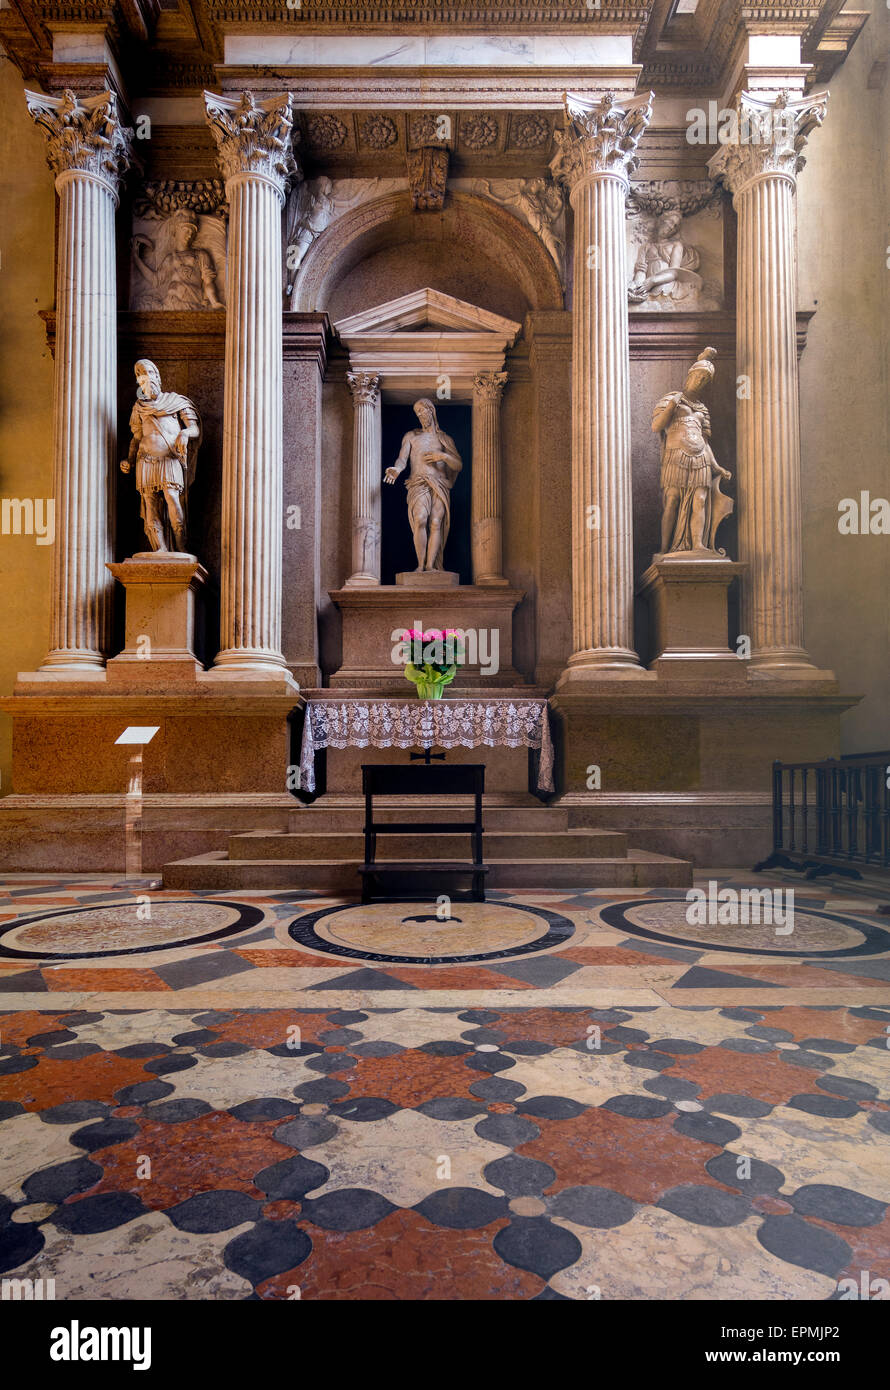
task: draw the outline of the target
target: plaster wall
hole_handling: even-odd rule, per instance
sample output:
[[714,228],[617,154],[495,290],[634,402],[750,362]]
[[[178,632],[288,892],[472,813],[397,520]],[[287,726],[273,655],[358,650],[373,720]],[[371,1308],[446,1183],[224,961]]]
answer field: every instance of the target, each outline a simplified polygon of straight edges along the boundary
[[826,122],[810,139],[799,184],[799,307],[815,309],[801,366],[801,410],[806,644],[816,664],[836,670],[842,690],[866,696],[842,721],[843,752],[866,752],[890,749],[890,535],[840,535],[838,502],[868,489],[872,497],[890,498],[890,149],[890,76],[885,66],[882,86],[868,86],[875,63],[890,60],[890,11],[882,0],[872,0],[872,14],[847,60],[829,85],[830,98]]

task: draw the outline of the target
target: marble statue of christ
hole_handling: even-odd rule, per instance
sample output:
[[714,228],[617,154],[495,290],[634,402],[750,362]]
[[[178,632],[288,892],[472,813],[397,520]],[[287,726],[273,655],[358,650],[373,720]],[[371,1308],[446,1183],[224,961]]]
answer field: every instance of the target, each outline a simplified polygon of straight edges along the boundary
[[414,409],[422,428],[405,433],[396,463],[385,471],[385,482],[392,484],[410,461],[410,471],[407,483],[409,521],[411,526],[417,560],[417,573],[443,569],[443,555],[450,527],[450,491],[462,467],[462,462],[453,441],[438,425],[435,408],[431,401],[425,398],[416,402]]

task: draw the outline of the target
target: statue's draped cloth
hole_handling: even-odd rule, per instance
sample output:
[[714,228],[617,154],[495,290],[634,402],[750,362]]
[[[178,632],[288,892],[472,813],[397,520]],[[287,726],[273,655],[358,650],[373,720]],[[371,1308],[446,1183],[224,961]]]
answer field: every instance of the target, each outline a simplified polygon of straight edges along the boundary
[[454,441],[439,427],[434,407],[431,402],[427,402],[433,414],[434,426],[443,450],[453,454],[456,465],[444,465],[444,472],[434,464],[428,464],[412,461],[411,474],[406,484],[409,519],[412,530],[415,535],[418,528],[426,525],[431,513],[434,500],[440,500],[444,510],[441,526],[441,539],[438,556],[433,568],[442,571],[444,552],[450,529],[450,491],[462,465]]
[[[182,491],[190,485],[194,476],[200,437],[190,442],[187,461],[182,459],[174,451],[173,442],[182,428],[197,424],[200,430],[200,420],[197,410],[189,399],[175,392],[163,392],[153,400],[137,399],[130,416],[130,430],[141,446],[146,421],[153,420],[157,430],[166,438],[171,435],[169,454],[162,457],[148,453],[140,447],[137,454],[135,480],[140,495],[162,490],[167,487]],[[164,419],[176,421],[175,430],[169,425],[164,429]]]

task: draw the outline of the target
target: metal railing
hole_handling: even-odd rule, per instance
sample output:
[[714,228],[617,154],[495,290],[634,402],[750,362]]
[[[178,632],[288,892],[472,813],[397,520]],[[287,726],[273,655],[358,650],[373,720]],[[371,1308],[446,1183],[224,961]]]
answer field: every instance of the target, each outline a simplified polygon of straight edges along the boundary
[[780,857],[799,867],[825,865],[890,868],[890,751],[803,763],[783,763],[777,760],[773,765],[773,848],[770,860],[760,867],[768,867]]

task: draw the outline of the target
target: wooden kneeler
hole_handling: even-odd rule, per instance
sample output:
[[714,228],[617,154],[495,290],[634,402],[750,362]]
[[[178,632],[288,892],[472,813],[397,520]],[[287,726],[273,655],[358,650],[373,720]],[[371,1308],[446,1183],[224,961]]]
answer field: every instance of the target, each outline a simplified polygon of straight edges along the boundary
[[[382,764],[362,765],[363,790],[365,798],[365,862],[359,869],[362,879],[362,903],[369,903],[375,898],[392,898],[405,895],[412,887],[416,893],[420,879],[425,887],[432,885],[436,897],[439,889],[456,881],[471,879],[471,900],[484,902],[484,879],[488,869],[483,860],[482,798],[485,768],[483,764],[394,766]],[[469,794],[474,796],[474,815],[473,820],[391,822],[374,820],[374,796],[436,796]],[[407,861],[376,860],[377,837],[388,834],[419,834],[431,839],[438,834],[469,834],[471,843],[471,858],[466,861],[425,860]]]

